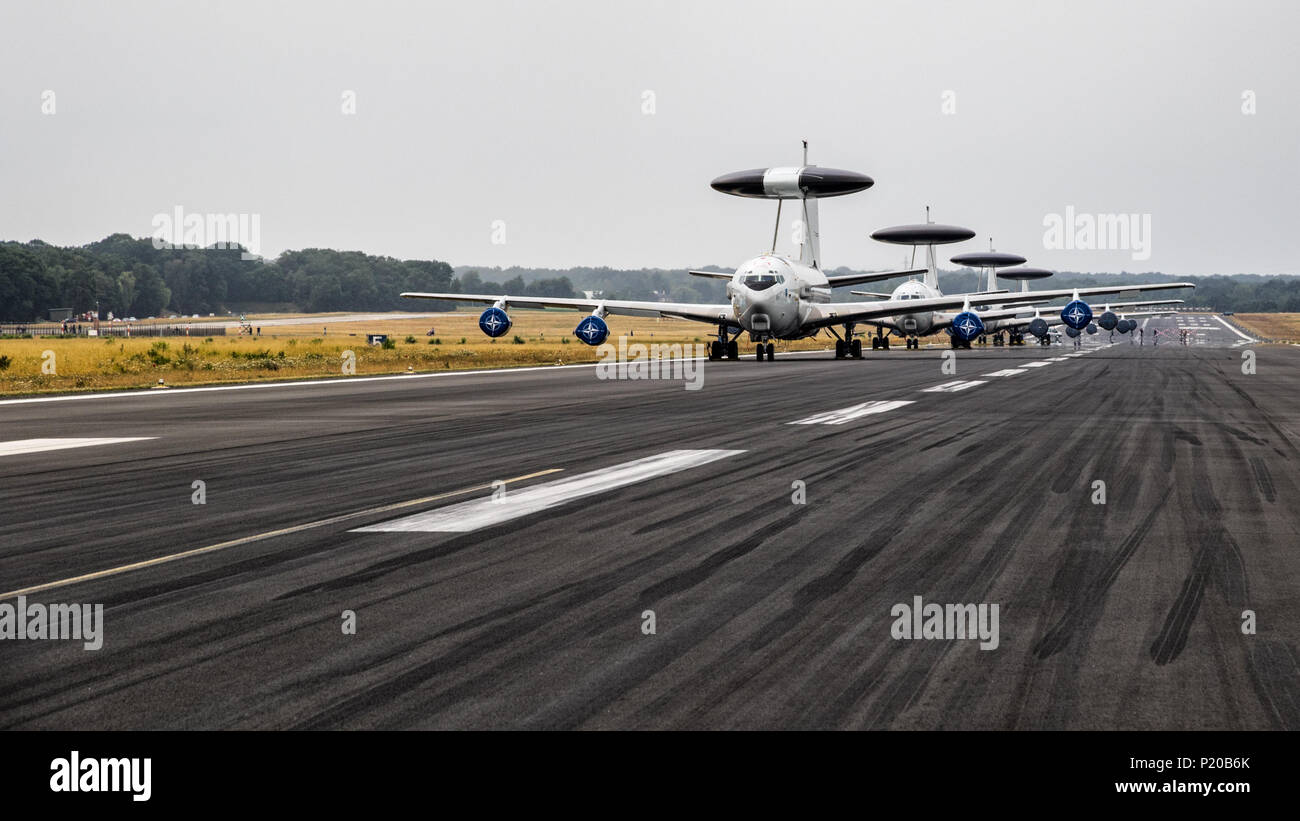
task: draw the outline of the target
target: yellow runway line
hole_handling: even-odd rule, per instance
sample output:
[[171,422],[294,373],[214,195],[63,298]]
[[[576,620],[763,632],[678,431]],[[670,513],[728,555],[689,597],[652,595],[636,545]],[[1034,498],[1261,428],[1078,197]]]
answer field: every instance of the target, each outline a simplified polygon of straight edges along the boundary
[[[138,562],[36,585],[0,594],[0,600],[17,597],[151,567],[182,559],[218,551],[237,546],[338,523],[361,517],[389,512],[436,501],[476,491],[493,489],[494,484],[490,483],[386,505],[253,535]],[[504,480],[508,484],[562,471],[564,469],[548,469],[529,474]]]

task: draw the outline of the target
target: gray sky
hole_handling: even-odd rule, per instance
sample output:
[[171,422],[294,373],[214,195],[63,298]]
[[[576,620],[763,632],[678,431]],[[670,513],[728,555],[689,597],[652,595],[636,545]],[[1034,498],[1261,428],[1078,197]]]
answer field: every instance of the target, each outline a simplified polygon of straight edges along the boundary
[[[866,192],[821,204],[824,264],[882,268],[902,263],[902,250],[868,239],[875,228],[920,220],[928,203],[936,220],[975,228],[980,239],[952,247],[951,254],[996,245],[1041,265],[1070,270],[1160,270],[1171,273],[1296,273],[1300,191],[1300,72],[1296,68],[1297,3],[1250,2],[684,3],[271,3],[5,3],[0,12],[0,238],[80,245],[118,231],[148,237],[156,214],[173,211],[259,214],[263,254],[314,246],[479,265],[662,267],[739,263],[770,243],[773,204],[718,195],[707,183],[725,171],[799,163],[799,139],[811,140],[811,162],[868,173],[877,184]],[[1150,214],[1151,258],[1136,261],[1131,250],[1059,250],[1044,248],[1044,217],[1071,206],[1080,214]],[[355,91],[356,114],[342,114],[343,91]],[[46,90],[54,91],[55,114],[41,112]],[[505,223],[505,243],[492,243],[495,220]],[[1246,90],[1254,92],[1255,114],[1242,113]]]

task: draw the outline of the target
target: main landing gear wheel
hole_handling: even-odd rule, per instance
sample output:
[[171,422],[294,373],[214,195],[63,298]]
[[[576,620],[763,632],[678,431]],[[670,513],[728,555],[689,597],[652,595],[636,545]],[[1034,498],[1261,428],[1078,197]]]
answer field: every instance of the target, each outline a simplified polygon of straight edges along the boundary
[[708,356],[710,360],[719,360],[723,358],[724,352],[724,347],[722,342],[714,340],[711,344],[710,343]]
[[845,358],[846,352],[846,345],[844,341],[837,339],[835,343],[835,359],[841,359]]
[[873,350],[880,350],[880,338],[873,336],[871,342]]
[[727,357],[732,360],[737,360],[739,356],[738,347],[738,343],[734,340],[727,343]]
[[850,345],[850,354],[851,358],[862,359],[862,341],[859,339],[853,339]]

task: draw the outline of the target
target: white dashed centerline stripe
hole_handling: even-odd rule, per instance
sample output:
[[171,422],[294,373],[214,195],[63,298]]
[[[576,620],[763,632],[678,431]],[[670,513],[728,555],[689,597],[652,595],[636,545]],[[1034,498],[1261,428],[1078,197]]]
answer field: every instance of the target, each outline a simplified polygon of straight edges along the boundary
[[[54,581],[34,585],[0,594],[0,600],[7,599],[132,572],[231,548],[354,520],[358,518],[383,514],[481,490],[496,490],[497,483],[479,485],[379,506],[247,536],[115,567],[108,568]],[[564,469],[552,468],[498,481],[507,485],[559,472]]]
[[958,380],[923,389],[923,392],[956,392],[974,387],[979,385],[986,384],[986,380],[972,380],[968,381]]
[[1052,363],[1049,361],[1033,361],[1020,366],[1022,368],[1034,368],[1047,366]]
[[984,376],[995,377],[1000,377],[1016,375],[1029,372],[1022,369],[1005,369],[984,374]]
[[861,417],[881,413],[911,404],[913,400],[891,400],[887,401],[870,401],[849,407],[818,414],[787,424],[802,425],[822,424],[835,425],[843,424]]
[[469,532],[540,512],[568,502],[707,464],[722,459],[741,454],[745,450],[675,450],[649,457],[529,487],[522,490],[472,500],[374,525],[354,529],[350,532]]
[[0,442],[0,456],[4,456],[35,453],[67,449],[152,440],[158,437],[118,437],[116,438],[40,438]]

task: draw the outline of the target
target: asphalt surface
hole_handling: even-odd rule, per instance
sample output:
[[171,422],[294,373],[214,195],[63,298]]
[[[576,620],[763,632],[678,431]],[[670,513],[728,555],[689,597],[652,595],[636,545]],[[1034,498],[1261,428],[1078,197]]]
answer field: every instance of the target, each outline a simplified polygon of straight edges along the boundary
[[[28,602],[104,604],[104,648],[88,652],[76,641],[0,641],[0,726],[7,728],[1300,728],[1300,513],[1294,505],[1300,480],[1300,349],[1229,347],[1244,341],[1219,322],[1196,323],[1194,345],[1177,344],[1178,317],[1148,321],[1145,346],[1090,337],[1078,357],[1071,346],[992,348],[957,353],[955,374],[941,372],[942,350],[869,352],[864,361],[834,361],[826,353],[703,364],[703,389],[685,391],[683,381],[599,380],[590,366],[236,390],[174,391],[67,401],[0,403],[1,441],[58,437],[154,437],[137,441],[0,457],[0,593],[32,588]],[[742,451],[616,487],[592,477],[583,494],[465,532],[356,532],[436,509],[461,522],[460,505],[491,496],[494,480],[507,480],[503,508],[583,474],[680,449]],[[998,648],[967,639],[893,639],[891,608],[921,596],[925,602],[999,605]],[[128,570],[132,564],[210,546],[213,550]],[[206,505],[192,504],[195,480],[206,483]],[[356,634],[343,633],[343,611],[356,614]],[[1242,633],[1245,610],[1255,611],[1256,633]],[[1243,354],[1254,351],[1257,373],[1242,373]],[[1106,504],[1093,504],[1097,481],[1105,482]]]

